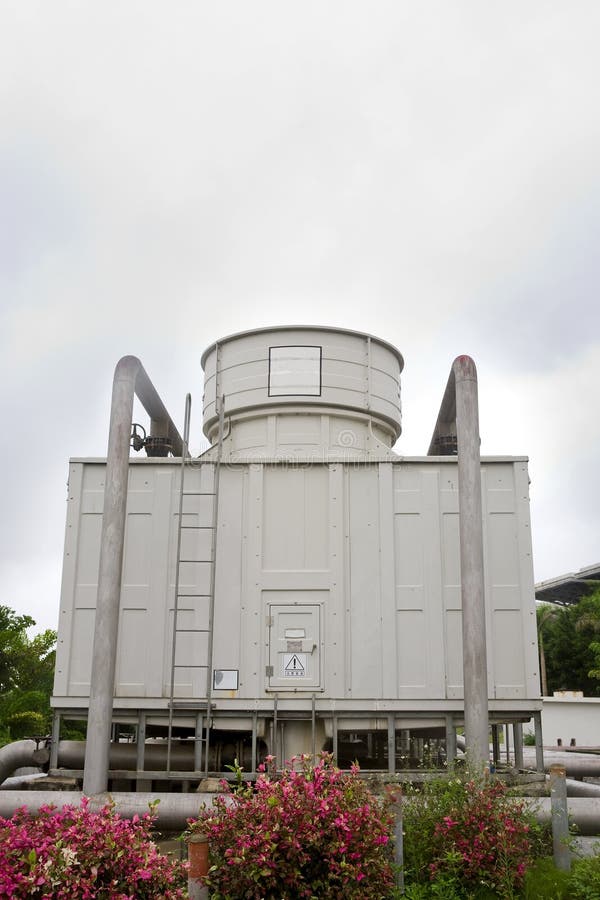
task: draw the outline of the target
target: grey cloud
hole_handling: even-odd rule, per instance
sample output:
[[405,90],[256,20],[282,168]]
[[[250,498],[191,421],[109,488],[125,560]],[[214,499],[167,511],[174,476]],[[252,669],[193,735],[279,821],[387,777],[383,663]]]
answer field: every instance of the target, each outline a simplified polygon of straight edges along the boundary
[[[369,330],[397,344],[407,360],[404,377],[405,429],[399,452],[425,453],[452,359],[461,351],[475,355],[480,371],[485,452],[531,452],[536,566],[550,578],[560,520],[572,525],[560,540],[567,570],[592,562],[580,534],[599,532],[587,457],[566,439],[574,433],[583,447],[600,437],[578,414],[579,378],[594,378],[593,343],[598,324],[596,285],[600,131],[596,118],[600,69],[596,46],[600,9],[594,2],[484,5],[474,2],[407,4],[235,2],[219,5],[59,3],[23,3],[0,11],[0,161],[7,233],[0,268],[2,300],[0,400],[12,437],[4,447],[5,503],[14,513],[1,526],[4,591],[22,597],[27,570],[45,571],[49,589],[38,614],[52,619],[57,585],[46,574],[60,567],[67,457],[105,452],[111,372],[121,354],[139,354],[173,414],[180,418],[185,390],[194,392],[194,442],[200,443],[201,352],[213,339],[240,329],[300,321]],[[559,454],[572,454],[572,489],[557,488],[555,474]],[[551,396],[566,414],[558,440]]]

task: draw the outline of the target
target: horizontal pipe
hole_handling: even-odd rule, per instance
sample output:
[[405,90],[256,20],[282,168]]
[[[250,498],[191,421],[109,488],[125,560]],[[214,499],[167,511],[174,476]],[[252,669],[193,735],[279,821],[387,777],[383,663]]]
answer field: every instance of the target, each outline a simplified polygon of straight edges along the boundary
[[[565,767],[567,776],[574,776],[579,778],[586,777],[600,777],[600,756],[592,754],[562,752],[557,752],[544,748],[544,767],[547,772],[551,765],[559,764]],[[535,762],[534,758],[531,754],[524,752],[524,766],[527,768],[535,768]]]
[[567,797],[600,797],[600,784],[591,783],[569,778],[566,778],[567,792]]
[[[215,795],[208,793],[179,794],[167,793],[143,793],[124,792],[99,794],[90,799],[90,809],[99,810],[108,802],[114,803],[115,811],[124,818],[131,818],[135,815],[141,816],[149,811],[149,804],[158,802],[155,809],[157,827],[164,831],[178,831],[184,829],[188,819],[196,817],[204,806],[208,808],[212,805]],[[58,807],[65,805],[79,806],[84,795],[79,792],[37,791],[0,791],[0,816],[8,818],[20,807],[26,807],[32,815],[37,814],[42,806],[52,805]],[[596,835],[600,833],[600,798],[577,797],[568,799],[568,811],[570,820],[576,825],[581,835]],[[526,799],[526,803],[539,823],[551,824],[551,813],[550,798]]]
[[[186,827],[187,820],[198,816],[203,806],[210,807],[216,795],[207,793],[146,793],[123,792],[97,794],[89,799],[89,808],[93,811],[98,811],[108,803],[114,804],[114,811],[124,818],[132,818],[136,815],[141,816],[149,812],[149,804],[157,804],[153,812],[157,818],[156,825],[163,831],[180,831]],[[8,818],[19,808],[26,807],[32,815],[37,814],[42,806],[52,805],[59,808],[64,805],[79,806],[84,795],[80,792],[36,791],[0,791],[0,816]]]
[[13,777],[9,777],[5,779],[0,787],[0,790],[26,790],[32,783],[48,777],[46,773],[39,771],[35,774],[17,775]]
[[[133,771],[137,770],[137,745],[133,743],[110,742],[108,756],[110,768]],[[58,767],[69,769],[82,769],[84,761],[86,741],[70,741],[64,740],[59,742],[58,751]],[[174,771],[194,771],[194,747],[191,741],[187,745],[172,743],[171,750],[170,768]],[[144,744],[144,768],[153,771],[166,770],[167,752],[167,742],[163,744],[149,743]]]
[[0,785],[19,768],[42,765],[48,762],[49,758],[49,751],[43,747],[38,747],[37,741],[29,740],[20,740],[4,746],[0,750]]
[[[600,797],[574,797],[567,800],[567,804],[569,820],[576,826],[579,834],[586,836],[592,836],[600,834]],[[549,797],[545,797],[533,800],[529,798],[527,802],[537,821],[543,824],[552,825],[551,801]]]

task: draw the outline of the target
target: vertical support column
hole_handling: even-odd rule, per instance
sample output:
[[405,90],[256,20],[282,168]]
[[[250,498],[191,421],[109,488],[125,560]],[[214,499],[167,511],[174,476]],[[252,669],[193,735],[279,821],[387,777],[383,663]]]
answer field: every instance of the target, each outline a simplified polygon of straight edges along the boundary
[[144,770],[145,762],[145,751],[146,729],[146,717],[144,712],[140,710],[138,718],[137,732],[136,753],[136,767],[138,774]]
[[448,715],[446,718],[446,756],[448,765],[451,765],[455,761],[457,753],[456,730],[452,716]]
[[137,770],[136,791],[143,792],[150,792],[152,789],[152,780],[147,778],[140,777],[140,773],[144,772],[145,764],[146,719],[146,712],[140,711],[138,717],[136,752],[136,766]]
[[135,373],[130,364],[122,366],[123,360],[116,367],[113,386],[105,485],[96,611],[83,786],[83,794],[90,795],[106,791],[108,784],[109,754],[119,618],[119,612],[126,513],[129,460],[129,445],[133,408]]
[[394,774],[396,769],[395,761],[395,715],[388,715],[388,771],[390,774]]
[[462,612],[463,662],[466,749],[472,763],[476,765],[487,764],[489,759],[487,657],[485,614],[485,588],[484,579],[481,481],[477,375],[474,361],[469,356],[460,356],[453,363],[456,397],[456,421],[458,458],[460,555]]
[[312,760],[314,764],[316,761],[316,697],[313,692],[311,702],[311,750]]
[[202,771],[202,759],[203,753],[202,749],[203,739],[203,712],[198,712],[196,716],[195,729],[194,754],[194,768],[196,772]]
[[50,755],[49,767],[51,770],[58,768],[58,755],[60,736],[60,732],[61,716],[60,712],[56,711],[53,716]]
[[515,768],[520,769],[524,769],[523,750],[523,738],[522,723],[518,722],[513,724],[514,759]]
[[278,695],[274,693],[273,710],[273,743],[272,754],[275,758],[275,767],[283,767],[283,760],[279,758],[278,741],[279,734],[278,731]]
[[332,713],[332,748],[333,760],[336,766],[338,764],[338,729],[337,716],[334,710]]
[[258,719],[258,714],[254,710],[252,718],[252,727],[251,760],[251,768],[253,775],[257,770],[257,741]]
[[491,726],[492,736],[492,744],[493,760],[496,765],[500,763],[500,742],[499,737],[500,731],[500,727],[498,724],[494,724]]
[[535,738],[536,762],[536,771],[540,772],[544,772],[543,736],[542,734],[541,711],[538,711],[533,714]]

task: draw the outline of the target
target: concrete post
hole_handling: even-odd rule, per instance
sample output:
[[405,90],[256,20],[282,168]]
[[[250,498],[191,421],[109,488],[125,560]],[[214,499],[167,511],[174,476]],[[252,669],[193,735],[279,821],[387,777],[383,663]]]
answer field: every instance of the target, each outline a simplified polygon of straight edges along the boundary
[[488,764],[489,758],[488,696],[483,551],[481,483],[477,374],[473,360],[469,356],[459,356],[453,363],[456,397],[456,419],[458,458],[460,552],[465,722],[466,751],[474,765]]
[[190,900],[208,900],[209,895],[208,888],[202,883],[202,878],[208,874],[209,864],[209,855],[208,838],[205,834],[196,833],[191,836],[188,841],[189,872],[188,875],[188,892]]
[[544,763],[543,740],[542,728],[541,711],[536,711],[533,715],[535,738],[536,770],[539,772],[544,772]]
[[568,843],[569,832],[568,819],[566,772],[565,767],[560,765],[551,765],[549,771],[553,844],[553,853],[555,865],[563,871],[570,871],[571,865],[571,855]]
[[403,840],[403,817],[401,787],[400,785],[394,785],[393,790],[395,797],[392,807],[394,818],[395,843],[394,848],[394,861],[396,868],[396,885],[402,894],[404,891],[404,867]]

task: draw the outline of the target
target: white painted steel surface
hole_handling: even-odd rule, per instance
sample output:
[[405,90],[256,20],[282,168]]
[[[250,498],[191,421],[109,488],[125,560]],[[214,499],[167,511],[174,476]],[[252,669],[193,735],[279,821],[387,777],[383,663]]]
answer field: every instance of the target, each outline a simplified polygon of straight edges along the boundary
[[204,408],[204,433],[214,442],[217,428],[220,398],[225,397],[225,414],[231,426],[231,439],[224,444],[225,456],[288,456],[303,453],[344,452],[354,456],[373,450],[380,441],[383,448],[392,446],[401,431],[400,402],[400,375],[403,365],[402,357],[394,347],[370,335],[331,328],[313,328],[296,326],[246,332],[223,339],[207,349],[201,358],[205,371]]
[[[463,694],[457,465],[456,458],[423,457],[379,463],[229,463],[222,468],[217,543],[214,668],[239,671],[239,689],[213,692],[217,710],[267,708],[275,689],[280,699],[336,701],[346,712],[371,710],[460,710]],[[119,709],[164,709],[168,699],[179,476],[178,461],[141,459],[131,461],[114,702]],[[490,709],[534,709],[539,695],[526,459],[493,458],[482,461],[486,615]],[[103,461],[73,460],[70,465],[69,496],[54,703],[59,708],[88,706],[105,470]],[[176,697],[194,699],[204,695],[204,672],[191,666],[206,663],[206,635],[191,633],[178,642],[178,663],[191,668],[177,668]],[[200,595],[208,594],[209,564],[183,564],[181,588]],[[182,599],[182,621],[192,627],[206,627],[209,599],[201,596]],[[211,524],[210,497],[185,497],[184,515],[189,524]],[[209,530],[186,531],[183,558],[208,559]],[[186,477],[186,489],[210,490],[214,464],[195,460]],[[280,654],[286,653],[311,657],[311,677],[284,675]],[[285,611],[307,613],[310,626],[285,621]]]

